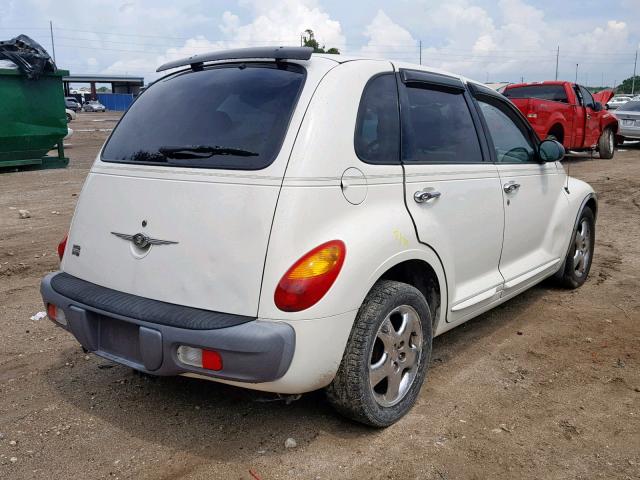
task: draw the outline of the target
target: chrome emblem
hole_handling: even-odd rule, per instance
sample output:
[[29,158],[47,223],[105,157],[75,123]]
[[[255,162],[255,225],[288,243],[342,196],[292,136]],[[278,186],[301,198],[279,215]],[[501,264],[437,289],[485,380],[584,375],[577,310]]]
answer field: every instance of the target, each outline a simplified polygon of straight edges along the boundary
[[175,241],[164,240],[152,238],[142,233],[137,233],[133,235],[126,234],[115,232],[110,232],[115,236],[125,240],[130,241],[137,247],[141,249],[145,249],[150,247],[152,245],[162,245],[179,244]]

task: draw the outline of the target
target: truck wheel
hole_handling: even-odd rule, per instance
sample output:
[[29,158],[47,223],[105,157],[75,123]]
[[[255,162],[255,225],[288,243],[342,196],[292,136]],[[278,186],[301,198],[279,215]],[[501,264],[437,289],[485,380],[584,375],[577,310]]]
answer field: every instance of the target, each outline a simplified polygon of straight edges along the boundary
[[359,310],[338,371],[333,381],[326,389],[327,399],[342,415],[373,427],[386,427],[396,422],[406,414],[414,405],[425,377],[432,348],[432,320],[428,304],[421,292],[408,284],[384,280],[374,285]]
[[565,262],[565,267],[558,277],[559,283],[566,288],[574,289],[579,287],[585,283],[591,267],[595,242],[595,218],[591,208],[584,208],[572,236],[570,247]]
[[613,130],[610,128],[605,128],[600,137],[598,143],[598,148],[599,154],[601,159],[610,159],[614,157],[615,136]]

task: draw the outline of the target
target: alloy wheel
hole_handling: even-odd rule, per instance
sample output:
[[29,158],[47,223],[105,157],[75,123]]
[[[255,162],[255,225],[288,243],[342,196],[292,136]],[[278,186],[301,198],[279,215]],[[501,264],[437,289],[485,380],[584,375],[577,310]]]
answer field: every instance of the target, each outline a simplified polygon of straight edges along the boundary
[[575,247],[573,259],[573,264],[576,276],[581,277],[585,274],[590,263],[591,251],[591,231],[588,220],[583,218],[576,232],[574,246]]
[[384,407],[389,407],[397,404],[404,398],[415,380],[421,360],[423,339],[421,322],[418,314],[415,309],[407,305],[401,305],[391,311],[379,327],[370,355],[369,368],[369,380],[374,398],[378,404]]

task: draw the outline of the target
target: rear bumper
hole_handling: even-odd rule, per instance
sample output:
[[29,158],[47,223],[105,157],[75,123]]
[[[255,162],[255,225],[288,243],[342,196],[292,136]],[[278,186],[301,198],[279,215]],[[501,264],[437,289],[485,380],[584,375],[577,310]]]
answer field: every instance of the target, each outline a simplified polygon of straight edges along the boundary
[[[41,293],[45,304],[53,304],[64,311],[67,325],[56,323],[71,333],[88,350],[110,360],[153,375],[195,374],[224,380],[251,383],[272,382],[282,377],[289,369],[295,349],[295,330],[286,323],[244,318],[241,324],[236,316],[204,311],[170,304],[118,292],[58,272],[47,275],[41,282]],[[223,369],[216,372],[180,363],[176,352],[180,345],[184,345],[219,351],[223,360]],[[148,312],[154,313],[162,322],[153,321]]]
[[622,136],[628,139],[640,139],[640,127],[624,127],[620,124],[618,132],[618,135]]

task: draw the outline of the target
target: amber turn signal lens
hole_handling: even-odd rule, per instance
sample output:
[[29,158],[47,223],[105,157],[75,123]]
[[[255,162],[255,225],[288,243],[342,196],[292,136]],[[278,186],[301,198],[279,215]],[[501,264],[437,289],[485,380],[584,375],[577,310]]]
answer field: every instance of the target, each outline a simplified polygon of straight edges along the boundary
[[67,243],[68,237],[68,233],[58,245],[57,250],[58,255],[60,260],[63,258]]
[[313,249],[298,260],[284,275],[277,286],[274,296],[275,305],[281,310],[291,312],[299,311],[309,308],[320,300],[328,291],[336,279],[343,265],[346,253],[346,248],[344,242],[337,240],[332,240]]

